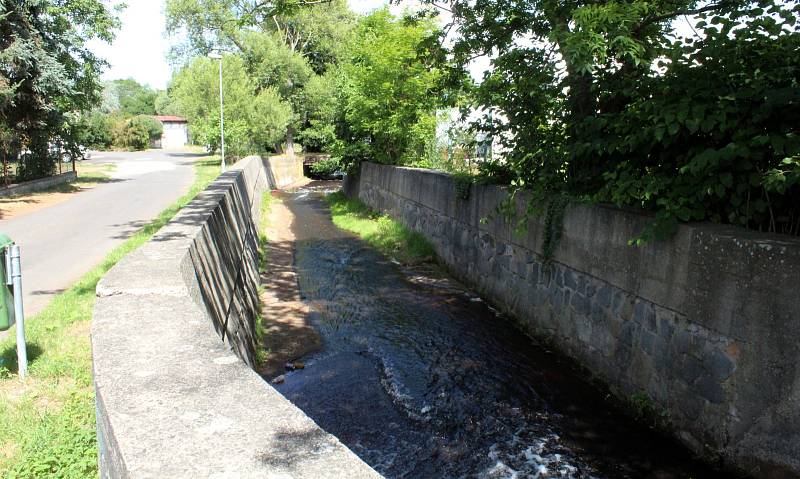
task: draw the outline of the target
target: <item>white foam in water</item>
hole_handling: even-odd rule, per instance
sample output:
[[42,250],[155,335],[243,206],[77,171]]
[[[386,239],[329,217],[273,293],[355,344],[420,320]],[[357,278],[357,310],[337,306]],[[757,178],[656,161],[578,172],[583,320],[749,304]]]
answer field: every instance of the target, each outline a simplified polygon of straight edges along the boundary
[[[411,395],[405,392],[402,384],[396,377],[395,370],[387,358],[379,354],[373,355],[378,359],[385,376],[381,378],[381,382],[386,392],[390,397],[394,403],[401,407],[410,418],[420,421],[426,421],[431,418],[417,414],[413,399]],[[422,414],[426,414],[425,408],[423,407]],[[369,352],[373,353],[372,348],[369,348]],[[429,412],[431,407],[427,407]]]
[[504,443],[491,445],[487,455],[492,464],[476,477],[488,477],[494,479],[528,478],[545,479],[555,478],[564,479],[590,479],[594,477],[588,470],[581,472],[579,468],[569,463],[569,459],[564,454],[564,446],[558,443],[558,436],[554,434],[546,435],[542,438],[535,437],[526,439],[526,436],[537,436],[522,428]]

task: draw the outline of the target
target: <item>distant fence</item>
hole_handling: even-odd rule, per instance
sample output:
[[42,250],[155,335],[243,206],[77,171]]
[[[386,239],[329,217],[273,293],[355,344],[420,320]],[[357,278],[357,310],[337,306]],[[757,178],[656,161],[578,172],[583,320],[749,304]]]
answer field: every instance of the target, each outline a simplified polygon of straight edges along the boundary
[[43,161],[32,152],[14,153],[0,151],[0,158],[2,158],[2,176],[0,184],[0,188],[7,188],[17,184],[56,176],[76,171],[75,157],[60,151],[53,152],[51,157]]

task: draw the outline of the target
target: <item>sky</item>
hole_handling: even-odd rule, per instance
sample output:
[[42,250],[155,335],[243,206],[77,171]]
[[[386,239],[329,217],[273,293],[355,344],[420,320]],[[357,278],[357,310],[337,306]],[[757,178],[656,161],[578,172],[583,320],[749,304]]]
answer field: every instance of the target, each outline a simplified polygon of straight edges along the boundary
[[[111,64],[102,75],[105,80],[132,78],[141,83],[159,89],[165,89],[172,75],[172,70],[167,61],[167,55],[170,45],[165,33],[164,0],[131,0],[121,15],[122,27],[117,33],[113,44],[97,41],[91,42],[89,46],[94,52]],[[351,8],[358,13],[366,13],[387,4],[389,0],[348,0]],[[484,57],[474,61],[470,68],[473,78],[479,80],[490,62]],[[678,32],[688,34],[688,22],[682,21],[677,24]],[[395,5],[389,8],[395,13],[400,13],[403,7]]]
[[[121,14],[122,28],[118,31],[113,44],[97,41],[91,42],[89,46],[93,52],[106,60],[110,65],[102,75],[105,80],[132,78],[141,83],[159,89],[165,89],[172,75],[172,70],[166,59],[170,44],[165,34],[164,0],[133,0],[126,2],[128,6]],[[356,12],[365,13],[384,5],[388,1],[382,0],[349,0],[350,7]]]

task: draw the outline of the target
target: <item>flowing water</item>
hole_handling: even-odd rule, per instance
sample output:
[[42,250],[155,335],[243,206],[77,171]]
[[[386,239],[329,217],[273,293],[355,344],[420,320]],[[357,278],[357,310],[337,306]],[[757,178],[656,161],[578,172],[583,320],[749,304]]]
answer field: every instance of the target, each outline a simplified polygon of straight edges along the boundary
[[311,320],[322,336],[324,348],[304,359],[306,368],[287,373],[277,389],[379,472],[388,477],[409,478],[443,477],[534,478],[688,478],[723,477],[692,460],[685,449],[626,417],[569,362],[522,334],[513,324],[459,284],[430,269],[406,269],[331,225],[317,186],[285,194],[284,201],[295,214],[295,260],[301,294],[311,308]]

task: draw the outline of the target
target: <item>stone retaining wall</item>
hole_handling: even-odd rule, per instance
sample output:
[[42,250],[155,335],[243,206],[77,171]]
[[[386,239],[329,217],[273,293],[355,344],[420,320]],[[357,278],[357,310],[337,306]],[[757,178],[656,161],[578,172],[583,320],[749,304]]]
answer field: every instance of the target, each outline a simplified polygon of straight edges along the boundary
[[26,194],[32,192],[41,191],[58,185],[72,182],[77,179],[77,173],[73,171],[63,173],[39,179],[29,181],[12,185],[8,187],[0,187],[0,197],[7,197]]
[[[547,269],[541,260],[544,219],[533,219],[521,233],[495,211],[507,194],[502,187],[472,185],[468,200],[458,199],[453,178],[438,172],[364,163],[359,177],[347,179],[344,190],[378,210],[384,211],[430,239],[442,261],[459,277],[525,326],[535,336],[546,339],[579,362],[623,399],[648,397],[657,412],[666,414],[678,438],[698,453],[758,477],[800,477],[800,239],[755,233],[740,229],[706,224],[682,225],[673,237],[635,248],[626,243],[650,221],[646,215],[604,206],[569,205],[565,211],[563,236]],[[514,203],[519,215],[525,210],[529,198],[520,194]]]
[[99,283],[92,324],[93,361],[101,478],[201,477],[206,478],[296,477],[372,478],[380,476],[271,387],[248,366],[256,361],[254,323],[257,312],[258,263],[256,234],[262,195],[270,186],[299,180],[272,168],[276,164],[250,156],[232,167],[182,210],[146,244],[119,262]]

